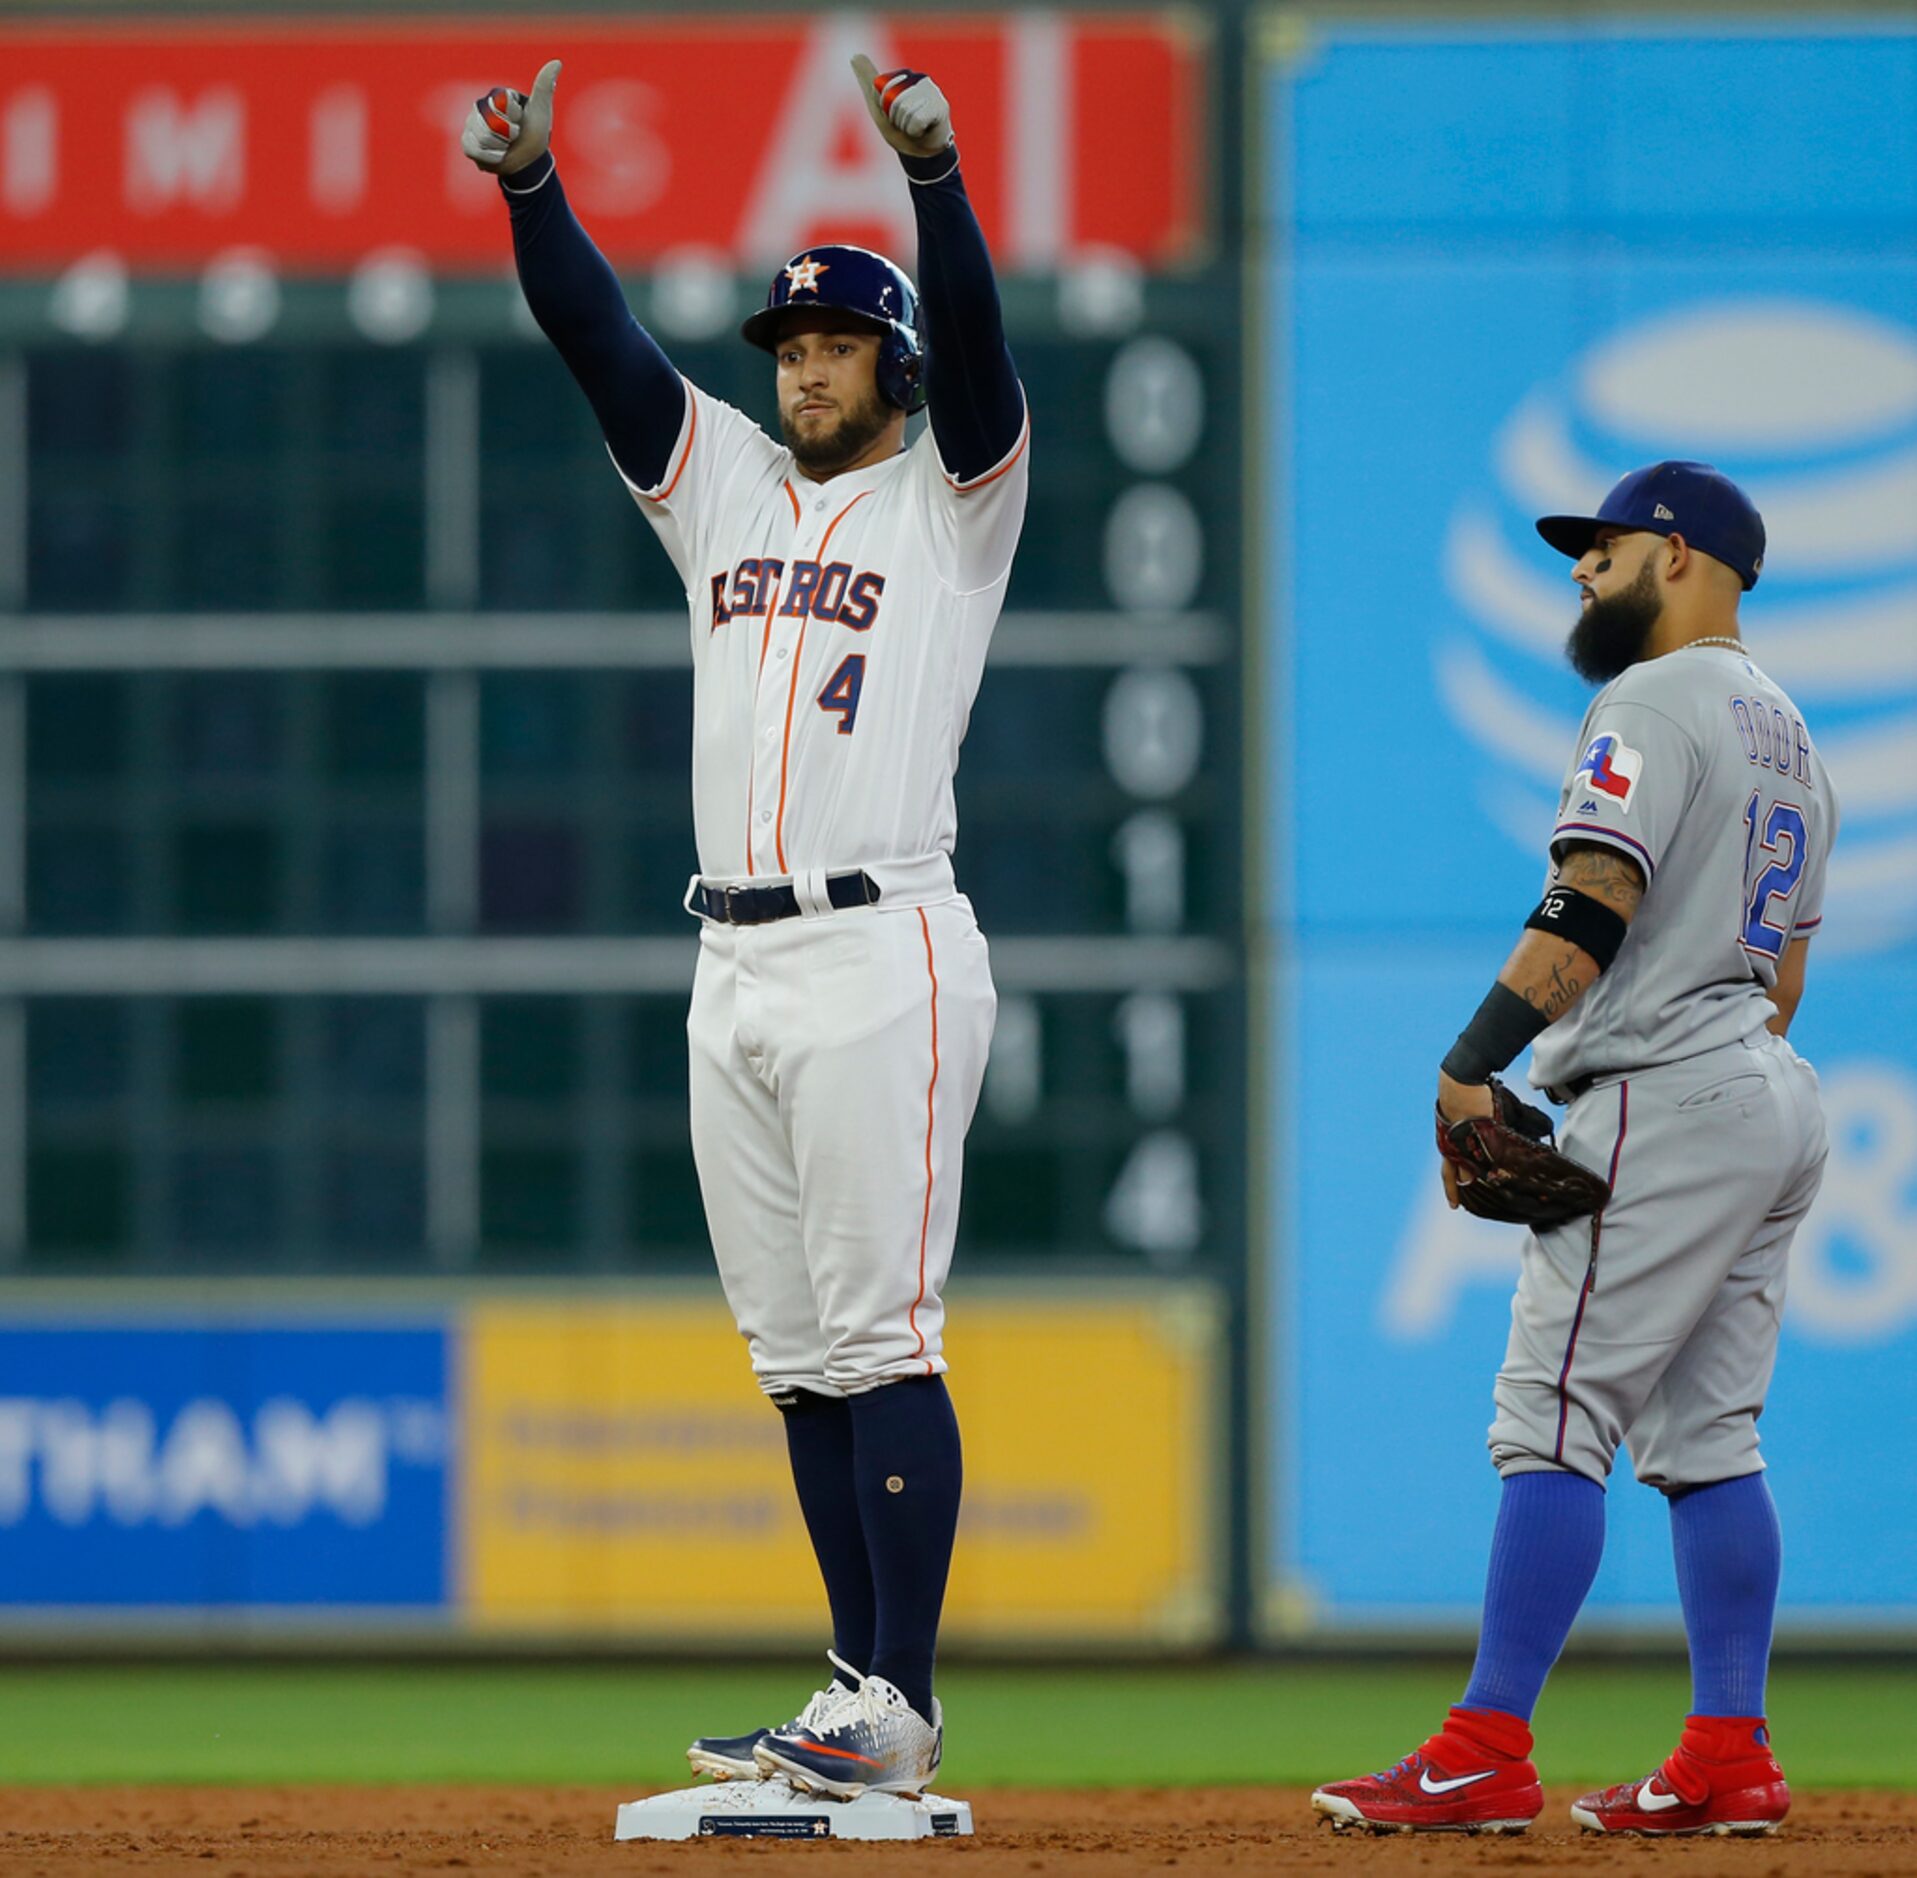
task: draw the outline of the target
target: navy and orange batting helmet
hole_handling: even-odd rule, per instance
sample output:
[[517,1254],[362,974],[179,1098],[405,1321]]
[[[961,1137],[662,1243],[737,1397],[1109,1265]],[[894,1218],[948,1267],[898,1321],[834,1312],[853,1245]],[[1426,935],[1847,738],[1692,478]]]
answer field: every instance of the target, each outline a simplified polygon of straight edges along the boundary
[[774,352],[787,312],[817,308],[845,313],[882,334],[876,386],[884,401],[910,414],[924,406],[923,350],[917,327],[917,299],[912,284],[902,270],[885,257],[860,247],[833,243],[805,250],[780,269],[771,282],[765,306],[742,323],[741,334],[749,343]]

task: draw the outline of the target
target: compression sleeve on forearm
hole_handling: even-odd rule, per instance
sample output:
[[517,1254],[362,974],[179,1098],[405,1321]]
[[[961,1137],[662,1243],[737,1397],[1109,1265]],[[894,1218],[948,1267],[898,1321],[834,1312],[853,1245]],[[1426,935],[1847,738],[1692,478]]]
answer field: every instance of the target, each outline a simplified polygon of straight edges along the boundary
[[615,275],[569,207],[550,152],[500,185],[509,205],[518,275],[528,306],[591,403],[616,464],[641,490],[656,487],[662,480],[684,421],[687,387],[664,353],[631,313]]
[[927,383],[929,416],[941,460],[952,477],[962,483],[979,477],[1003,461],[1015,447],[1025,420],[1024,399],[1007,342],[991,258],[961,177],[955,147],[930,158],[901,156],[909,180],[917,227],[919,286],[928,360]]

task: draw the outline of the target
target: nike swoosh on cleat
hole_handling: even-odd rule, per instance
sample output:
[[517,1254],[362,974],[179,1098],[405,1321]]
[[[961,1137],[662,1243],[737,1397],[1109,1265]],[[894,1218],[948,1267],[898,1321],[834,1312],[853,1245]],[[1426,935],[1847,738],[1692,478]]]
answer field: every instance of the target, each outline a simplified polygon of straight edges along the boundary
[[794,1743],[794,1750],[854,1761],[873,1767],[881,1765],[879,1761],[850,1750],[842,1749],[816,1742]]
[[1420,1789],[1426,1793],[1434,1795],[1448,1793],[1491,1777],[1496,1770],[1492,1769],[1470,1775],[1436,1781],[1431,1780],[1430,1769],[1425,1769],[1420,1776]]
[[1649,1812],[1659,1812],[1679,1806],[1683,1803],[1680,1795],[1671,1791],[1654,1792],[1648,1780],[1638,1793],[1637,1804],[1640,1809]]

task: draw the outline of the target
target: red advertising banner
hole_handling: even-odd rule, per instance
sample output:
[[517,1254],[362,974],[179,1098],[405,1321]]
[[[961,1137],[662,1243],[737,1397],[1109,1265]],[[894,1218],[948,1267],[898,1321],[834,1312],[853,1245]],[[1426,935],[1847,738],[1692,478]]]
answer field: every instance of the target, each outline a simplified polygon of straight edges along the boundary
[[406,250],[438,269],[497,269],[503,254],[496,186],[458,153],[457,136],[473,98],[497,82],[527,89],[545,59],[562,58],[554,145],[572,201],[611,260],[633,266],[685,248],[755,265],[830,237],[910,250],[911,210],[894,157],[870,125],[847,62],[854,51],[932,72],[950,97],[970,190],[1003,266],[1045,268],[1087,248],[1113,247],[1160,267],[1192,256],[1202,227],[1199,92],[1207,50],[1186,15],[1039,13],[963,16],[823,13],[749,18],[556,19],[510,26],[409,21],[0,26],[0,273],[41,274],[104,250],[142,271],[189,270],[238,248],[290,271],[333,272],[382,249]]

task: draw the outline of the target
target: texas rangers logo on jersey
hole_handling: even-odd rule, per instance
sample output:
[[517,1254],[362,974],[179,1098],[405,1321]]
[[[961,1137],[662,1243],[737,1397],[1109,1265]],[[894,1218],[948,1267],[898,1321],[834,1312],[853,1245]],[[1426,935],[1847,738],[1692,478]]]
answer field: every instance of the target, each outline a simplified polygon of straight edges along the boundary
[[810,292],[817,294],[819,276],[829,270],[830,264],[821,264],[808,255],[784,268],[792,293]]
[[1626,745],[1614,734],[1605,733],[1593,739],[1584,753],[1574,783],[1588,779],[1589,790],[1610,798],[1620,809],[1628,812],[1632,795],[1641,775],[1643,759],[1640,753]]

